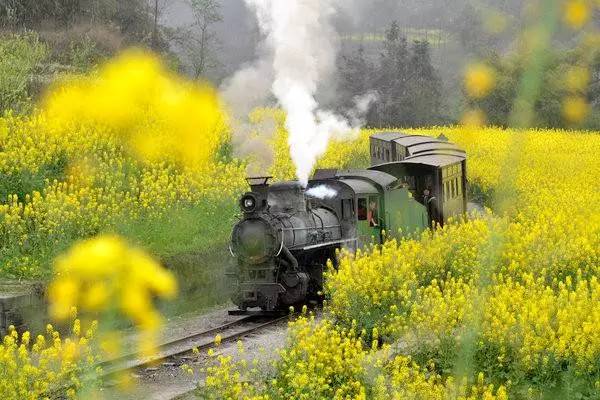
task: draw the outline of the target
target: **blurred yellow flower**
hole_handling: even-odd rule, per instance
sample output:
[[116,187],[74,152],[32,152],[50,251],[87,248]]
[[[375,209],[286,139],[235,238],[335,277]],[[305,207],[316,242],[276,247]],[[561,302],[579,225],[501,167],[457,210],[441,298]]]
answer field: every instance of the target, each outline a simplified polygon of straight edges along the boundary
[[106,136],[115,136],[135,155],[152,162],[171,160],[186,166],[199,166],[213,161],[213,156],[226,137],[227,118],[214,89],[207,84],[184,81],[167,70],[156,56],[139,50],[129,50],[107,64],[97,74],[70,80],[51,91],[46,100],[43,111],[55,128],[79,126],[101,127]]
[[494,89],[496,82],[496,78],[495,71],[490,67],[482,63],[476,63],[468,66],[465,75],[464,81],[465,89],[468,95],[473,98],[481,98],[485,97]]
[[589,114],[590,110],[590,106],[587,101],[583,97],[579,96],[571,96],[564,99],[562,112],[564,117],[568,122],[577,124],[583,122]]
[[84,312],[112,312],[115,306],[127,318],[134,322],[143,333],[145,339],[139,343],[142,350],[148,353],[156,341],[154,337],[161,324],[161,316],[154,308],[153,297],[173,298],[177,291],[177,284],[173,275],[140,250],[129,246],[118,236],[100,236],[76,244],[68,252],[57,259],[55,265],[56,276],[49,288],[50,312],[54,318],[63,319],[67,317],[71,308],[77,306]]
[[580,29],[590,20],[592,11],[590,2],[586,0],[566,0],[564,7],[564,12],[563,19],[565,23],[570,27],[574,29]]
[[486,125],[486,115],[482,110],[478,109],[473,109],[465,111],[461,120],[461,125],[468,127],[480,127]]

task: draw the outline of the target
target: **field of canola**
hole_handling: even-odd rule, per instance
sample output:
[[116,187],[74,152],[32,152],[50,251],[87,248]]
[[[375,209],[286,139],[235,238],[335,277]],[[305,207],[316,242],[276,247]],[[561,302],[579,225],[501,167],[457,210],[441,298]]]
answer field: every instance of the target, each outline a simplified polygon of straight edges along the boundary
[[[600,281],[600,213],[596,205],[600,199],[600,135],[595,133],[460,127],[412,131],[432,135],[443,133],[468,151],[470,191],[491,209],[484,217],[452,223],[441,229],[351,255],[341,253],[340,268],[327,276],[325,318],[317,322],[309,315],[291,323],[288,344],[271,370],[217,355],[209,368],[204,395],[209,398],[256,399],[508,399],[592,399],[600,397]],[[171,210],[199,208],[199,221],[210,221],[220,216],[226,229],[235,209],[227,208],[244,189],[245,164],[228,155],[228,133],[212,94],[174,79],[151,59],[125,56],[100,73],[104,86],[85,79],[59,88],[33,116],[0,118],[0,172],[2,176],[0,216],[0,253],[3,277],[51,277],[52,258],[77,240],[105,232],[119,232],[123,225],[164,220]],[[70,338],[63,338],[51,327],[37,339],[11,332],[0,346],[1,388],[9,398],[35,398],[52,384],[69,380],[73,397],[80,388],[79,375],[95,358],[88,345],[96,328],[82,335],[80,321],[75,319]],[[318,164],[323,167],[362,167],[368,164],[368,137],[372,132],[364,130],[355,140],[333,143]],[[257,110],[255,119],[274,118],[279,127],[273,139],[274,163],[270,171],[278,179],[293,177],[281,111]],[[88,265],[80,250],[108,243],[105,239],[75,248],[68,257],[77,257],[81,285],[89,285],[107,270],[102,264]],[[151,310],[149,289],[140,299],[123,298],[121,307],[153,330],[160,319],[136,315]],[[69,299],[75,304],[106,306],[110,297],[82,289],[87,297]],[[199,108],[213,111],[197,120],[186,118]],[[158,284],[136,273],[145,287]],[[197,126],[204,127],[202,136],[193,135]],[[71,302],[65,300],[62,315]]]
[[[459,221],[412,239],[388,241],[385,245],[353,255],[342,254],[338,272],[330,271],[326,291],[328,298],[323,322],[316,322],[309,316],[292,323],[288,342],[271,380],[265,380],[256,369],[220,356],[210,370],[207,392],[215,398],[298,399],[364,398],[385,399],[594,399],[600,397],[600,270],[600,212],[596,206],[600,200],[600,137],[597,133],[457,127],[412,131],[421,134],[444,134],[468,151],[468,174],[472,191],[491,209],[481,218]],[[320,162],[320,166],[365,165],[368,159],[368,130],[355,141],[334,144]],[[291,170],[287,160],[278,157],[278,172],[285,176]],[[248,373],[260,384],[246,384]]]

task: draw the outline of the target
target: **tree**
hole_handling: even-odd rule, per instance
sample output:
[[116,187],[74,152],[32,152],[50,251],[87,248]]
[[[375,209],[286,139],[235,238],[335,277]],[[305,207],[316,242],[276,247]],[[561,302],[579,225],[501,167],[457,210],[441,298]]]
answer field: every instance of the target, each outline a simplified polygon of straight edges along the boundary
[[151,0],[150,9],[152,27],[151,48],[155,50],[165,50],[166,44],[164,39],[163,41],[163,36],[168,36],[164,30],[165,30],[160,23],[163,14],[167,11],[169,4],[169,0]]
[[441,82],[431,63],[429,43],[425,41],[415,41],[411,49],[411,56],[408,64],[407,95],[412,101],[407,103],[407,110],[404,120],[411,126],[421,126],[436,123],[439,118],[441,102]]
[[422,126],[440,122],[441,96],[441,81],[431,63],[429,43],[425,41],[416,41],[410,47],[406,39],[402,36],[397,22],[393,22],[387,31],[378,63],[370,63],[362,46],[353,54],[341,58],[340,90],[342,94],[339,104],[342,109],[350,109],[355,97],[375,90],[379,96],[369,111],[367,122],[368,126],[379,127]]
[[376,125],[381,126],[400,126],[403,106],[406,102],[406,87],[408,60],[409,52],[406,38],[401,36],[398,23],[394,21],[386,32],[386,38],[383,44],[383,50],[380,56],[380,62],[379,67],[375,74],[375,80],[374,84],[380,96],[380,100],[377,105],[377,118]]
[[353,107],[353,99],[357,96],[365,95],[371,88],[371,76],[373,72],[373,67],[366,58],[364,47],[361,45],[357,50],[350,54],[341,56],[340,69],[340,79],[339,90],[341,94],[341,98],[338,107],[339,111],[343,112]]
[[193,13],[194,21],[190,26],[181,32],[179,41],[181,46],[184,51],[192,70],[192,75],[196,78],[204,76],[218,65],[218,61],[216,53],[218,49],[219,43],[217,36],[213,29],[215,24],[222,21],[221,8],[221,3],[217,0],[189,0],[188,3]]

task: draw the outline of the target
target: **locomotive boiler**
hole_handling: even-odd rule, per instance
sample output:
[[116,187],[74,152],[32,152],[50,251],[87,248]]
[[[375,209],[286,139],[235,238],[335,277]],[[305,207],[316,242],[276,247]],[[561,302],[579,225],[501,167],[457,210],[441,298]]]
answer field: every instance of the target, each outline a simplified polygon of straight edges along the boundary
[[236,280],[233,301],[242,310],[255,307],[268,311],[284,308],[318,296],[320,290],[323,269],[328,259],[334,259],[335,249],[343,238],[343,228],[334,210],[315,202],[311,198],[306,196],[304,188],[297,182],[284,182],[268,185],[268,177],[248,178],[251,190],[240,198],[240,205],[243,215],[232,231],[230,250],[238,262],[234,276]]

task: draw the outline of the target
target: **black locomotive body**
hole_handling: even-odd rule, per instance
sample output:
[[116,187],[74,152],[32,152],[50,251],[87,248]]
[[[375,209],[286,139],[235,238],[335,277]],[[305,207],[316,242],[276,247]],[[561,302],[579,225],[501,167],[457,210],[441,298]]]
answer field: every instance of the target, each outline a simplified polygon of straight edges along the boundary
[[[232,299],[242,312],[252,308],[270,311],[286,309],[292,305],[303,304],[318,299],[323,286],[323,272],[328,260],[336,263],[336,250],[344,247],[352,250],[370,243],[382,243],[384,229],[390,237],[425,229],[466,211],[465,177],[466,159],[464,152],[445,140],[397,133],[375,134],[371,139],[372,166],[366,170],[317,170],[305,189],[298,181],[269,184],[269,177],[248,178],[251,191],[240,198],[240,205],[243,215],[232,231],[230,250],[238,262],[235,266]],[[385,152],[386,145],[394,149],[390,154]]]
[[262,178],[248,178],[252,191],[242,196],[239,204],[245,216],[234,226],[231,239],[231,251],[238,261],[237,270],[235,274],[236,286],[232,300],[243,310],[256,307],[269,311],[297,304],[311,298],[316,298],[322,286],[323,269],[328,259],[335,259],[335,249],[347,241],[343,238],[348,236],[335,210],[323,204],[317,204],[305,195],[305,189],[297,182],[284,182],[268,185],[268,177]]

